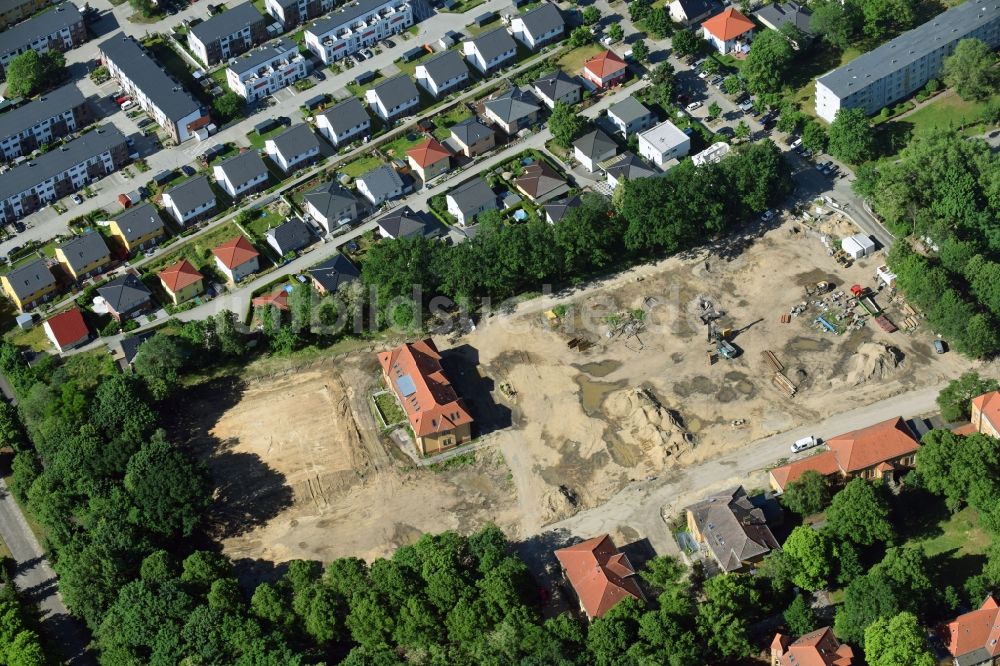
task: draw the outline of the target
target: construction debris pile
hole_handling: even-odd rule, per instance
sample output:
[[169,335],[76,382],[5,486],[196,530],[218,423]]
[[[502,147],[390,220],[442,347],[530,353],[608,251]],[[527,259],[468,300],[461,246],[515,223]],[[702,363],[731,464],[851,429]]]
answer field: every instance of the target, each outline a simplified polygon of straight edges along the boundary
[[861,345],[851,360],[845,381],[850,385],[860,385],[872,380],[886,380],[894,375],[903,358],[901,351],[889,345],[869,342]]
[[618,425],[618,430],[614,433],[622,442],[639,447],[644,453],[644,457],[657,469],[671,462],[679,462],[677,458],[694,446],[694,436],[686,430],[672,411],[664,407],[648,388],[622,390],[609,396],[604,407],[610,422]]

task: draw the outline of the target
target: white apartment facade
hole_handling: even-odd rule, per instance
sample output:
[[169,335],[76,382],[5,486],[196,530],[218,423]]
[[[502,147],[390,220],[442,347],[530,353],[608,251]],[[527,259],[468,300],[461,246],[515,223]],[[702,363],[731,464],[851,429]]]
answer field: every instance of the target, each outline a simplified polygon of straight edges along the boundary
[[7,29],[0,40],[0,81],[4,80],[7,67],[14,58],[30,50],[43,54],[51,50],[65,52],[85,42],[87,35],[82,16],[76,6],[69,2],[65,2],[48,11],[39,14]]
[[324,18],[314,22],[305,30],[304,37],[307,48],[328,65],[386,38],[400,33],[415,23],[415,16],[411,4],[405,0],[362,0],[356,4],[330,14]]
[[276,92],[307,76],[306,62],[295,43],[289,40],[280,40],[275,43],[249,53],[235,60],[227,69],[227,83],[230,89],[248,101],[253,102]]

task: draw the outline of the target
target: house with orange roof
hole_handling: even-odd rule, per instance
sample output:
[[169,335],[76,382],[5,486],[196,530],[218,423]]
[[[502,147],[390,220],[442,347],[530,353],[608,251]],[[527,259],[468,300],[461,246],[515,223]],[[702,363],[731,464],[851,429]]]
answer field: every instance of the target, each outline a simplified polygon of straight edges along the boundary
[[609,535],[605,534],[555,551],[555,555],[561,566],[566,577],[576,593],[582,610],[590,620],[601,617],[626,598],[631,597],[642,601],[646,600],[636,580],[634,569],[625,554],[620,552]]
[[751,20],[735,8],[729,7],[722,12],[706,20],[702,25],[704,38],[711,43],[713,47],[723,55],[734,53],[743,53],[747,51],[756,26]]
[[171,298],[174,305],[178,305],[202,293],[203,289],[203,275],[186,259],[181,259],[180,261],[166,268],[158,274],[159,278],[164,289]]
[[773,640],[771,646],[771,666],[854,666],[855,660],[853,649],[848,645],[839,642],[829,627],[824,627],[804,635],[795,641],[788,636],[778,633]]
[[412,170],[416,172],[425,183],[449,170],[451,153],[447,148],[434,138],[430,138],[411,149],[406,154],[408,163]]
[[627,78],[628,72],[627,66],[624,60],[614,52],[609,49],[592,57],[585,62],[582,71],[583,78],[598,88],[606,89],[622,83]]
[[825,476],[836,476],[843,480],[859,477],[867,479],[895,478],[896,473],[914,467],[919,442],[902,418],[898,417],[837,436],[826,441],[828,450],[773,469],[770,473],[770,484],[777,492],[783,492],[788,484],[798,479],[806,471],[815,471]]
[[946,626],[949,634],[948,649],[954,660],[954,666],[980,666],[1000,664],[1000,606],[992,596],[987,597],[979,609],[959,616]]
[[280,311],[288,311],[288,291],[283,287],[271,293],[255,297],[252,301],[253,308],[261,308],[274,307]]
[[1000,391],[993,391],[973,398],[971,402],[971,422],[977,432],[1000,438]]
[[230,281],[235,283],[260,269],[259,260],[260,254],[248,240],[243,235],[239,235],[212,250],[216,264],[220,271],[227,276]]
[[61,352],[81,346],[90,340],[91,332],[79,307],[74,307],[53,316],[44,322],[43,327],[46,335],[58,351]]
[[424,456],[441,452],[470,441],[473,418],[445,374],[441,362],[442,358],[431,338],[407,344],[377,354],[386,384],[394,393],[402,406],[414,434],[418,451]]

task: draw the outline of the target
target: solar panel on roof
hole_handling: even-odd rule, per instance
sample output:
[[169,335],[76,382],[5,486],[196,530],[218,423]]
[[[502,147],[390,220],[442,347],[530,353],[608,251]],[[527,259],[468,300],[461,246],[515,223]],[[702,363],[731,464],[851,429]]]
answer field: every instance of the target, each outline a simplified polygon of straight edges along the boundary
[[408,397],[416,393],[416,388],[412,378],[409,374],[398,377],[397,385],[401,393],[404,397]]

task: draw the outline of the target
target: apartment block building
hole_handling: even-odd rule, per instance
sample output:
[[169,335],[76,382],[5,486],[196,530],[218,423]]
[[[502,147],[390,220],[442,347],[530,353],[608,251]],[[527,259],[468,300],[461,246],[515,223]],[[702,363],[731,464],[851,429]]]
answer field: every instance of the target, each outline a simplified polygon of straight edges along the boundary
[[40,54],[53,50],[64,52],[80,45],[87,41],[87,34],[82,16],[76,6],[69,2],[64,2],[53,9],[22,22],[3,32],[0,42],[0,81],[6,80],[6,69],[11,61],[18,56],[30,50],[34,50]]
[[968,0],[962,4],[947,10],[931,20],[860,56],[845,65],[818,78],[816,84],[816,114],[831,123],[841,108],[860,108],[870,115],[897,101],[915,93],[930,80],[940,75],[944,59],[953,52],[956,44],[963,39],[974,38],[981,40],[994,50],[1000,47],[1000,1],[981,2]]
[[268,14],[280,22],[284,31],[288,31],[297,26],[331,11],[336,3],[332,0],[266,0],[265,7]]
[[28,215],[47,203],[68,195],[126,165],[129,153],[125,137],[113,124],[107,123],[101,127],[15,168],[0,176],[0,223],[6,224]]
[[227,83],[229,88],[250,102],[263,98],[307,76],[306,62],[295,43],[287,39],[281,39],[236,58],[227,69]]
[[23,106],[0,115],[0,160],[9,160],[29,154],[37,148],[85,127],[94,119],[88,103],[75,84],[68,84],[42,96]]
[[0,0],[0,31],[29,17],[47,6],[51,4],[51,0]]
[[156,122],[168,132],[176,143],[181,143],[193,137],[195,131],[209,124],[211,120],[208,110],[164,70],[154,58],[132,37],[119,32],[99,45],[103,62],[111,74],[140,107],[153,117]]
[[188,46],[198,59],[207,66],[211,66],[239,55],[268,39],[268,20],[248,1],[216,15],[192,28],[188,34]]
[[415,23],[415,16],[411,4],[405,0],[360,0],[311,24],[304,33],[306,46],[326,64],[332,63],[386,38],[400,33]]

